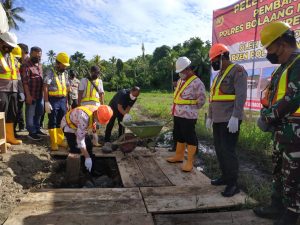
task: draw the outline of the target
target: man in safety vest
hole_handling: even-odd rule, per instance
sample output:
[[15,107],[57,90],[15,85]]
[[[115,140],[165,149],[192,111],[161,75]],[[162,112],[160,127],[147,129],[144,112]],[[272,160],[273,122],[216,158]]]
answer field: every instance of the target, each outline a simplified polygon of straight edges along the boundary
[[186,57],[179,57],[176,62],[176,73],[179,73],[180,79],[179,79],[174,93],[174,97],[172,109],[172,114],[174,117],[174,129],[173,134],[174,138],[177,142],[176,147],[176,154],[166,160],[170,163],[175,163],[184,161],[184,155],[185,149],[187,146],[188,154],[188,159],[186,163],[181,167],[184,172],[190,172],[193,168],[194,155],[195,155],[198,143],[198,142],[195,130],[195,126],[197,121],[199,109],[204,105],[205,101],[205,87],[201,80],[196,76],[190,66],[192,62]]
[[22,141],[15,138],[14,131],[14,122],[16,121],[16,117],[18,109],[17,105],[18,101],[18,92],[20,99],[25,99],[22,83],[19,72],[17,66],[18,66],[18,62],[15,58],[12,53],[13,48],[17,46],[17,39],[16,35],[10,32],[5,32],[7,33],[0,34],[0,112],[5,112],[6,125],[6,142],[12,144],[17,145],[22,143]]
[[290,29],[289,24],[278,21],[264,26],[260,34],[262,45],[266,48],[267,52],[266,58],[273,64],[281,64],[273,73],[267,90],[266,101],[261,111],[260,122],[273,127],[274,147],[272,154],[273,164],[273,177],[272,200],[270,206],[253,209],[257,216],[264,217],[275,218],[281,215],[281,218],[273,224],[280,225],[295,225],[300,211],[300,50],[298,49],[294,31]]
[[69,111],[63,118],[61,122],[61,129],[63,129],[65,135],[70,149],[70,153],[75,154],[82,154],[85,158],[85,165],[88,171],[91,172],[92,166],[92,158],[91,160],[92,152],[92,148],[93,146],[87,132],[89,129],[93,129],[96,125],[97,122],[105,126],[109,121],[113,114],[112,110],[109,106],[105,105],[96,106],[94,105],[86,105],[84,106],[80,106]]
[[231,197],[240,191],[237,184],[239,166],[237,155],[235,149],[238,140],[240,125],[243,118],[244,106],[247,95],[247,73],[243,67],[237,64],[232,63],[229,58],[229,49],[224,44],[216,43],[210,48],[209,55],[213,70],[219,71],[213,81],[210,91],[208,117],[206,123],[206,127],[209,129],[213,128],[213,134],[215,149],[220,169],[222,174],[220,178],[211,180],[211,185],[226,185],[225,189],[221,194],[225,197]]
[[60,52],[62,53],[57,54],[56,60],[55,67],[46,73],[46,77],[44,79],[44,87],[43,85],[44,93],[45,110],[48,114],[49,121],[48,124],[48,129],[50,137],[51,145],[51,150],[58,150],[58,146],[67,147],[66,143],[64,141],[64,134],[60,128],[60,124],[63,117],[66,113],[67,109],[67,94],[69,87],[68,78],[67,74],[66,69],[69,65],[69,56],[64,52]]
[[[100,68],[97,66],[92,66],[90,70],[90,74],[89,74],[88,78],[82,78],[79,85],[78,98],[78,104],[83,106],[84,105],[91,105],[100,106],[100,104],[104,104],[104,92],[102,80],[99,78],[100,74]],[[93,142],[94,146],[99,146],[98,139],[98,135],[95,128],[94,128],[93,133]]]

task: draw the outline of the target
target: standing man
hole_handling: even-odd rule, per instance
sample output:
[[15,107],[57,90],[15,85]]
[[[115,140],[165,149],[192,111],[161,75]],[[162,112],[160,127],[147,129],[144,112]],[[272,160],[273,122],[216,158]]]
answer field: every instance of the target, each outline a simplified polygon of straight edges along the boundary
[[195,155],[198,143],[198,142],[195,130],[195,126],[197,121],[199,109],[205,104],[205,87],[201,80],[196,76],[191,68],[191,61],[186,57],[179,57],[176,62],[176,73],[179,73],[180,79],[179,79],[174,93],[174,97],[172,109],[172,114],[174,118],[174,129],[173,134],[174,138],[177,142],[176,147],[176,151],[175,155],[166,160],[170,163],[175,163],[184,161],[184,155],[185,149],[187,146],[188,154],[188,159],[186,163],[182,166],[182,171],[186,172],[190,172],[193,168],[194,155]]
[[76,71],[71,69],[70,71],[69,69],[69,83],[70,87],[69,98],[68,103],[71,109],[73,109],[77,107],[78,105],[78,90],[80,81],[77,78],[77,73]]
[[17,113],[18,93],[20,97],[24,99],[23,87],[20,76],[17,66],[18,63],[12,53],[13,48],[17,46],[17,38],[15,34],[10,32],[5,32],[7,33],[0,34],[0,112],[5,112],[6,124],[6,142],[12,144],[17,145],[22,143],[22,141],[15,138],[14,131],[14,123],[16,120]]
[[41,140],[41,136],[48,136],[40,130],[40,123],[41,117],[44,112],[43,87],[43,71],[42,64],[40,63],[42,55],[42,49],[38,47],[32,47],[30,51],[30,57],[23,66],[22,72],[23,82],[24,89],[26,97],[26,108],[25,112],[26,118],[26,128],[29,133],[28,138],[33,139],[31,140],[37,141]]
[[290,28],[289,24],[283,22],[277,21],[264,26],[260,34],[262,45],[266,48],[267,52],[266,58],[273,64],[281,64],[273,73],[267,90],[263,107],[260,118],[261,123],[273,128],[274,132],[274,149],[272,153],[273,165],[273,192],[270,206],[254,209],[254,212],[261,217],[275,218],[281,216],[279,220],[273,224],[278,225],[295,225],[300,212],[300,116],[300,50],[298,49],[294,31]]
[[104,92],[102,80],[99,78],[100,74],[100,68],[97,66],[92,66],[90,70],[90,76],[87,78],[82,78],[80,82],[79,88],[78,99],[78,104],[81,105],[93,105],[100,106],[100,104],[104,104]]
[[209,52],[209,55],[212,66],[215,71],[219,71],[213,81],[210,91],[208,117],[206,122],[206,126],[208,129],[213,128],[213,133],[214,143],[220,169],[222,174],[220,178],[211,180],[211,185],[226,185],[225,189],[221,194],[225,197],[231,197],[240,191],[237,183],[239,166],[236,151],[235,149],[238,139],[240,127],[243,117],[244,106],[247,95],[247,73],[243,67],[237,64],[233,64],[229,59],[229,50],[224,44],[218,43],[212,46]]
[[90,105],[86,105],[84,106],[80,106],[69,111],[63,118],[61,122],[61,128],[64,132],[70,149],[70,153],[77,154],[82,153],[85,158],[85,165],[88,171],[91,172],[92,166],[92,158],[91,160],[92,150],[93,146],[87,132],[89,129],[93,129],[93,126],[95,126],[95,123],[99,123],[103,125],[107,124],[113,114],[112,110],[109,106],[105,105],[98,106]]
[[48,114],[49,121],[48,124],[48,128],[50,137],[51,145],[51,150],[58,150],[58,146],[67,147],[67,145],[64,141],[64,135],[60,127],[61,120],[66,113],[67,109],[67,94],[69,87],[68,78],[67,74],[66,69],[69,65],[69,56],[64,52],[62,52],[57,55],[56,60],[55,67],[48,71],[44,80],[44,87],[43,85],[44,92],[45,110]]
[[140,88],[136,86],[130,89],[123,89],[119,91],[114,95],[109,104],[113,111],[113,115],[110,120],[106,127],[105,134],[105,142],[106,142],[103,148],[107,152],[111,150],[111,144],[110,142],[111,134],[116,118],[118,121],[118,127],[119,125],[118,133],[119,137],[124,133],[125,129],[120,123],[123,119],[124,118],[129,119],[131,118],[129,114],[131,107],[133,106],[137,99],[140,93]]

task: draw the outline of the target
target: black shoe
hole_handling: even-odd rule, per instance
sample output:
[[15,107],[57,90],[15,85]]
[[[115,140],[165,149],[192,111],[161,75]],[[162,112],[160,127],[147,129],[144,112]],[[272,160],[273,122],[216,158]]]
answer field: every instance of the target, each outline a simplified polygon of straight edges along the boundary
[[212,179],[211,181],[211,185],[218,186],[222,185],[226,185],[227,184],[225,180],[222,178],[215,178],[217,179]]
[[18,132],[25,132],[27,130],[23,127],[19,128]]
[[291,211],[287,209],[286,209],[284,213],[280,219],[278,221],[274,222],[274,225],[296,225],[297,223],[297,221],[299,214]]
[[20,134],[19,136],[15,131],[14,135],[16,139],[19,139],[20,138]]
[[36,134],[32,133],[28,135],[28,138],[32,140],[37,141],[42,140],[41,137]]
[[270,206],[260,207],[254,208],[253,211],[256,215],[257,216],[262,218],[275,219],[280,218],[284,210],[283,206],[281,207],[282,206],[268,205]]
[[47,136],[47,134],[42,132],[41,130],[40,130],[35,133],[39,136]]
[[228,185],[224,188],[226,189],[221,193],[223,197],[231,197],[240,192],[240,190],[238,186],[236,185]]

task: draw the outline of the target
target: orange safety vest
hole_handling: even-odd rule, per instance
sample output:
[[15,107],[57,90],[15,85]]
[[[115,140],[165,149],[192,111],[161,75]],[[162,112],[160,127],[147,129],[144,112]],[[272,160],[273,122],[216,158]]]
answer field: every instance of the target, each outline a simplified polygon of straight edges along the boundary
[[[278,101],[283,98],[286,94],[288,85],[288,71],[291,66],[299,59],[300,59],[300,55],[298,55],[286,68],[282,73],[281,76],[277,85],[276,92],[272,100],[272,102],[271,104],[273,105]],[[269,107],[270,103],[270,98],[269,100],[270,95],[270,91],[271,90],[267,89],[264,97],[261,101],[262,103],[265,107]],[[297,111],[290,116],[299,117],[300,117],[300,107],[296,110]],[[273,77],[278,68],[273,72],[272,77],[273,79]]]
[[18,79],[17,74],[17,70],[15,64],[15,59],[12,53],[10,53],[11,67],[11,69],[8,65],[4,57],[0,51],[0,57],[1,65],[2,69],[6,72],[4,72],[0,74],[0,79],[11,80],[16,80]]
[[235,65],[236,64],[230,64],[226,69],[224,73],[218,83],[217,82],[217,75],[215,78],[211,87],[210,92],[209,102],[222,101],[234,101],[236,97],[235,94],[225,94],[221,92],[220,87],[221,84],[224,79],[231,70]]
[[186,81],[181,87],[183,80],[180,80],[180,82],[176,87],[176,89],[174,93],[174,98],[173,103],[179,105],[196,105],[197,103],[197,99],[183,99],[181,96],[182,93],[190,83],[196,79],[198,78],[196,77],[198,76],[194,75],[187,80]]
[[70,118],[70,115],[73,110],[77,110],[80,109],[86,113],[89,117],[89,123],[88,128],[93,128],[93,118],[92,116],[94,112],[98,109],[98,107],[94,105],[86,105],[84,106],[80,106],[71,110],[67,112],[66,117],[66,122],[70,128],[75,129],[77,129],[77,125],[72,122]]
[[[92,101],[100,103],[98,102],[100,102],[99,98],[96,97],[97,92],[95,87],[93,86],[91,90],[91,84],[90,80],[87,79],[87,86],[85,95],[82,99],[81,102],[85,102]],[[100,80],[98,79],[95,80],[95,84],[98,88]]]
[[59,78],[53,67],[52,69],[56,83],[57,89],[56,91],[49,91],[49,96],[60,97],[65,97],[67,94],[66,82],[65,78],[65,74],[63,72],[62,75],[62,82],[60,82]]

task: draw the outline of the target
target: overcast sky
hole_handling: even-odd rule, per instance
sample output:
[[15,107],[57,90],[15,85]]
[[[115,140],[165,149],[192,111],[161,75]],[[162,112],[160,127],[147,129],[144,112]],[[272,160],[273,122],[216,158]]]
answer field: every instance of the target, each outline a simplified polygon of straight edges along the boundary
[[19,42],[26,43],[29,47],[38,46],[42,48],[44,53],[43,61],[47,60],[46,54],[49,50],[53,50],[57,53],[63,51],[72,54],[77,51],[84,53],[88,60],[97,54],[103,59],[108,59],[114,56],[125,60],[141,55],[141,44],[144,43],[146,54],[152,54],[155,48],[164,45],[173,46],[179,43],[182,43],[192,37],[199,37],[204,41],[208,40],[211,41],[212,19],[213,10],[227,6],[237,2],[236,0],[58,0],[16,0],[14,6],[22,6],[27,10],[20,15],[27,21],[23,24],[19,22],[20,30],[16,32]]

